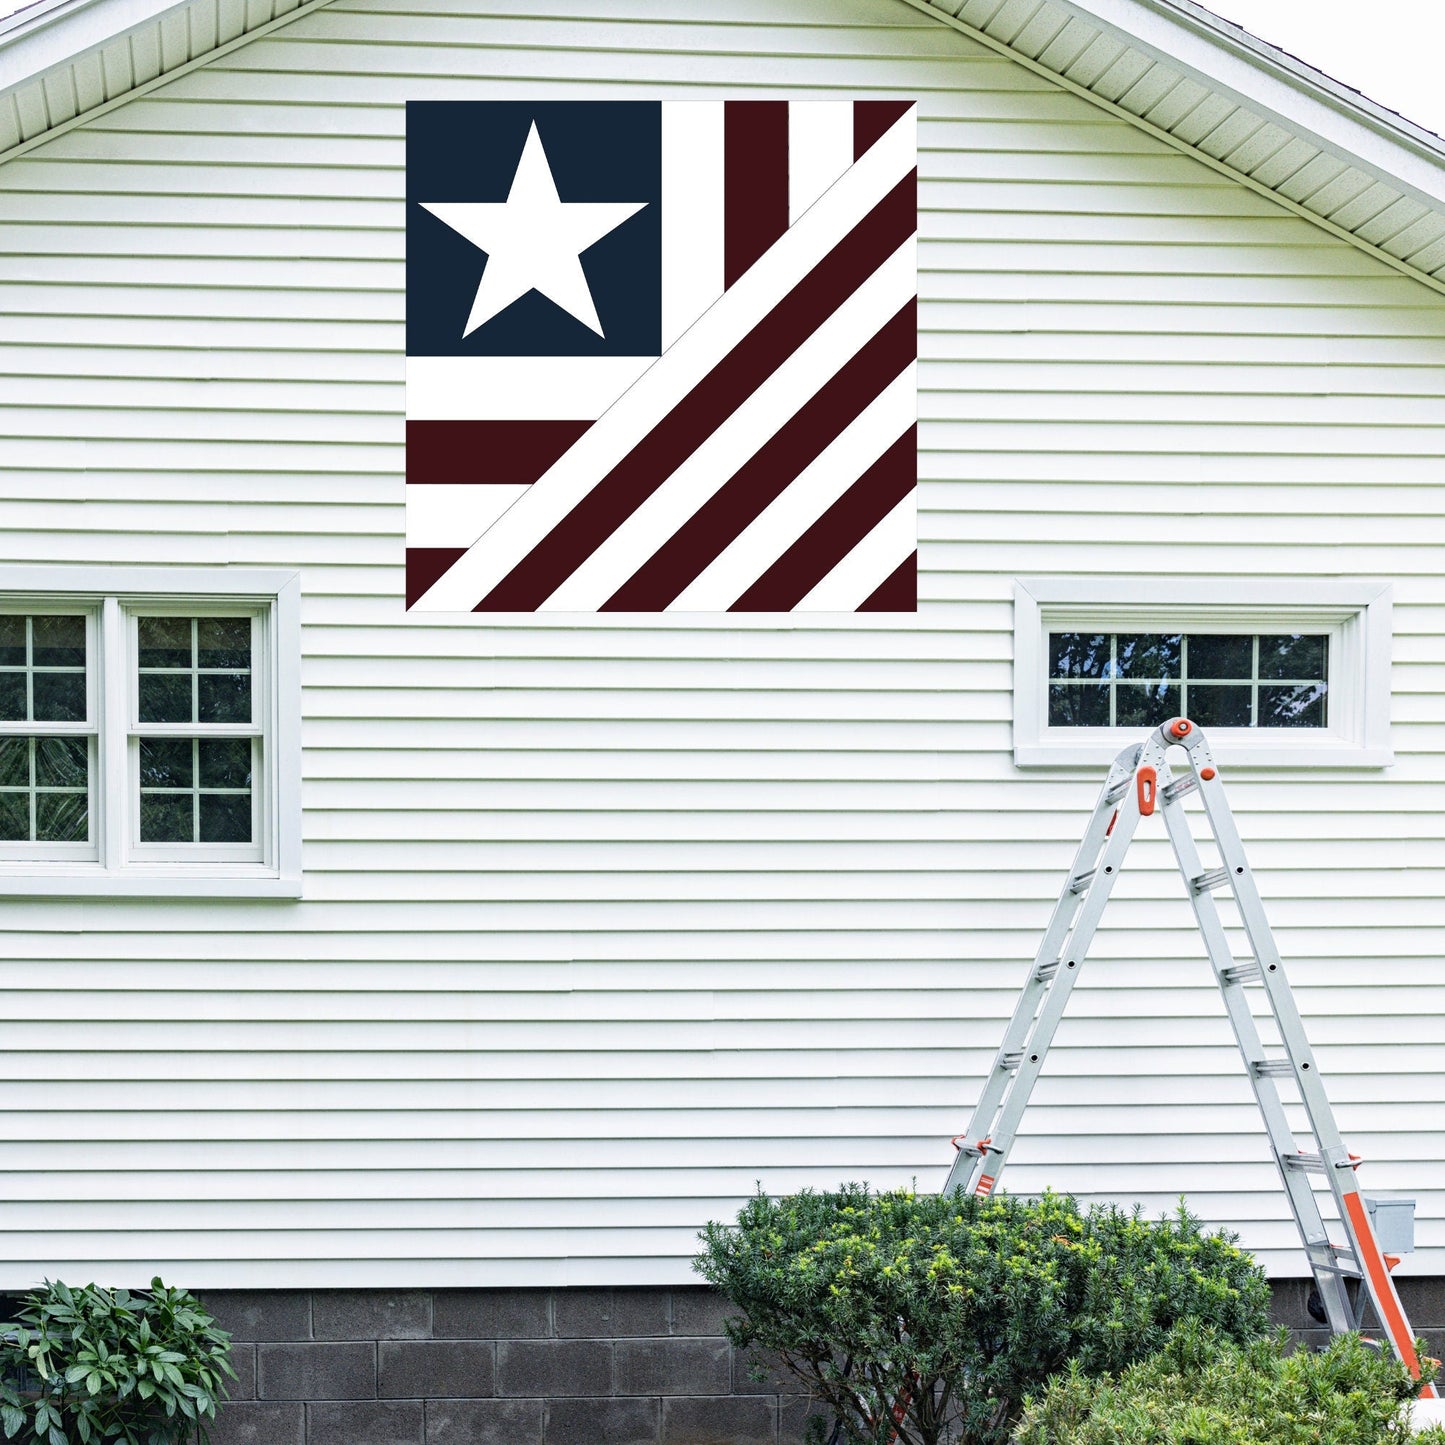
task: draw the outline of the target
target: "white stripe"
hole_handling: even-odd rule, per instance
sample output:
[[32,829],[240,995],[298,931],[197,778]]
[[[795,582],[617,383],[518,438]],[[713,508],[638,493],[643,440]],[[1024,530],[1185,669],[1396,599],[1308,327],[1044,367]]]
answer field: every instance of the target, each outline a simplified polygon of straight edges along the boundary
[[414,610],[469,611],[579,503],[581,499],[827,255],[917,163],[911,111],[877,143],[675,343],[662,362],[650,368],[562,458],[420,599]]
[[788,122],[789,225],[793,224],[853,163],[853,103],[849,101],[789,101]]
[[725,611],[795,543],[911,426],[916,416],[917,367],[915,362],[893,381],[670,605],[669,611]]
[[473,357],[409,356],[406,361],[406,418],[410,420],[595,420],[655,362],[657,357]]
[[406,546],[415,547],[457,547],[471,545],[509,507],[528,489],[526,484],[410,484],[405,487]]
[[661,277],[662,347],[664,351],[710,307],[724,290],[724,191],[723,170],[724,102],[704,101],[668,101],[662,103],[662,273]]
[[913,554],[917,547],[916,490],[902,500],[796,607],[794,611],[854,611]]
[[915,246],[911,238],[829,317],[587,560],[545,601],[544,610],[595,611],[665,543],[867,343],[917,291]]

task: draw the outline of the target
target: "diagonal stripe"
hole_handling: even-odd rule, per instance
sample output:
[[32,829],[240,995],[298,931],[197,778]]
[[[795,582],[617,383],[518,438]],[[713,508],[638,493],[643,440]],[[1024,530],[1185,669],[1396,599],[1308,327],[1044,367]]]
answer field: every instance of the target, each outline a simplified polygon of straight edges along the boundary
[[789,487],[754,519],[736,539],[673,600],[669,611],[724,611],[841,496],[913,421],[916,414],[917,364],[910,365],[826,447]]
[[708,501],[600,609],[606,611],[661,611],[751,523],[889,383],[915,360],[917,344],[917,301],[914,297],[829,381]]
[[918,555],[916,550],[867,598],[856,609],[861,612],[918,612],[917,581],[917,569]]
[[846,555],[795,607],[793,611],[855,611],[897,572],[898,568],[917,548],[916,487],[888,512],[881,522]]
[[406,424],[406,471],[408,483],[526,484],[536,481],[591,426],[591,421],[426,421],[408,420]]
[[468,611],[538,545],[678,406],[845,240],[914,167],[915,143],[912,112],[869,150],[780,239],[776,245],[676,340],[663,360],[651,366],[599,416],[597,423],[419,600],[420,611]]
[[853,152],[855,160],[859,158],[867,151],[902,117],[912,108],[915,102],[891,100],[875,101],[854,101]]
[[588,555],[628,517],[824,319],[913,232],[916,223],[916,171],[905,177],[615,468],[473,608],[479,611],[534,611]]
[[448,570],[465,552],[465,547],[418,547],[408,546],[405,551],[405,584],[406,606],[409,610],[436,580]]
[[[676,469],[544,602],[545,610],[597,610],[746,465],[879,331],[917,289],[916,245],[911,237],[848,298],[747,398]],[[757,563],[740,584],[745,587],[764,563]],[[902,428],[895,424],[888,441]]]
[[916,423],[887,450],[748,591],[733,604],[731,611],[789,611],[844,559],[917,484],[917,430]]
[[729,287],[760,258],[789,226],[788,139],[788,103],[784,101],[730,101],[724,103],[724,282]]

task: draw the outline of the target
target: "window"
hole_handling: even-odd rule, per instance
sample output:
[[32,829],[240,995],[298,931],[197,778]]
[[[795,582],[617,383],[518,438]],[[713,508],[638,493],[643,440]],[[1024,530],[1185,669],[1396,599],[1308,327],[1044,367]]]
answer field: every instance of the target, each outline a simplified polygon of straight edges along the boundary
[[1187,716],[1205,728],[1325,728],[1328,709],[1328,631],[1277,634],[1085,632],[1049,632],[1048,723],[1050,727],[1113,726],[1154,727],[1174,716]]
[[185,894],[219,896],[296,896],[299,892],[299,582],[289,573],[123,569],[12,568],[0,578],[0,891],[11,893]]
[[1267,579],[1224,586],[1208,579],[1139,580],[1105,583],[1090,579],[1027,579],[1015,587],[1015,757],[1020,766],[1108,762],[1131,737],[1179,714],[1207,729],[1217,755],[1235,765],[1310,766],[1381,766],[1393,761],[1388,742],[1390,591],[1383,583]]

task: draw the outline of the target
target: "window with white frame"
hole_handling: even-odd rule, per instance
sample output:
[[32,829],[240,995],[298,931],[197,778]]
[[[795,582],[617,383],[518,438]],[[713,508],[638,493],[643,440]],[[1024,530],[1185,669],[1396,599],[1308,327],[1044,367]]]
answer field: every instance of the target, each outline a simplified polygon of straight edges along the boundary
[[1382,766],[1392,761],[1389,740],[1390,587],[1380,582],[1263,579],[1222,584],[1210,579],[1022,579],[1015,587],[1015,758],[1021,766],[1110,761],[1128,739],[1174,716],[1186,715],[1208,731],[1217,755],[1235,764],[1289,766]]
[[299,890],[299,739],[298,584],[293,574],[130,569],[12,568],[0,575],[0,892],[295,896]]

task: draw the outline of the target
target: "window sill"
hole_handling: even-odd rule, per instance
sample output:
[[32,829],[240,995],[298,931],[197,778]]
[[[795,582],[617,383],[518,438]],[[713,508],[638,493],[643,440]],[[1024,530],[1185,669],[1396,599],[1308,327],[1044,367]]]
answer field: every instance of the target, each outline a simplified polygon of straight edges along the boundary
[[205,899],[300,899],[303,885],[300,877],[282,877],[264,868],[190,869],[130,866],[122,870],[107,870],[98,865],[59,868],[36,864],[0,864],[0,897],[200,898]]
[[[1365,746],[1335,734],[1307,736],[1295,731],[1265,741],[1256,734],[1241,737],[1238,729],[1204,729],[1215,761],[1225,768],[1297,769],[1340,768],[1379,769],[1393,765],[1396,757],[1390,748]],[[1109,766],[1124,748],[1144,740],[1152,730],[1144,727],[1133,729],[1072,729],[1054,734],[1048,730],[1035,742],[1015,746],[1015,764],[1021,768],[1048,767]]]

